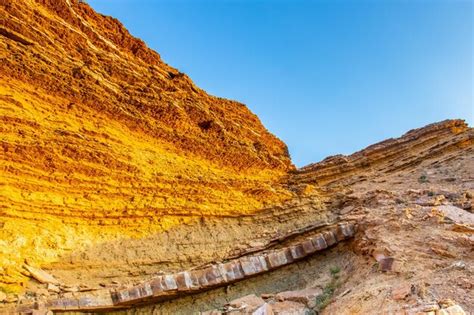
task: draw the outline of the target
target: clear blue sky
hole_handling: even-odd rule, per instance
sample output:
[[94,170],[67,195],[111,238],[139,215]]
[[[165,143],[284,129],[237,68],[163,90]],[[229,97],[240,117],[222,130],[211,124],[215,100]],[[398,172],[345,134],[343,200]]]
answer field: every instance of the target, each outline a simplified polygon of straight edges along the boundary
[[143,39],[149,46],[160,53],[164,61],[190,76],[196,84],[211,94],[243,102],[258,115],[266,127],[288,144],[294,163],[299,167],[337,153],[349,154],[388,137],[396,137],[413,128],[449,118],[464,118],[472,126],[474,121],[473,92],[473,1],[440,0],[391,1],[387,0],[371,1],[227,0],[216,1],[192,0],[147,1],[131,0],[88,0],[89,4],[101,13],[114,16],[123,22],[132,34]]

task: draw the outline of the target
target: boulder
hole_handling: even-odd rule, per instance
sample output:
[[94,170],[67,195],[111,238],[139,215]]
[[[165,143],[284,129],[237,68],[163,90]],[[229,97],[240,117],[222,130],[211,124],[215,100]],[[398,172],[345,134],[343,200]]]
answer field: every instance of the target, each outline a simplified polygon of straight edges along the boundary
[[323,293],[322,289],[318,288],[308,288],[303,290],[291,291],[287,291],[279,293],[274,297],[278,301],[289,301],[298,302],[303,304],[311,308],[315,307],[315,301],[317,296]]
[[437,315],[466,315],[466,312],[458,305],[454,305],[437,311],[436,314]]
[[274,315],[273,308],[267,303],[264,304],[255,310],[252,314],[253,315]]
[[405,284],[403,285],[402,285],[393,289],[391,294],[393,300],[403,300],[412,294],[412,286],[409,284]]

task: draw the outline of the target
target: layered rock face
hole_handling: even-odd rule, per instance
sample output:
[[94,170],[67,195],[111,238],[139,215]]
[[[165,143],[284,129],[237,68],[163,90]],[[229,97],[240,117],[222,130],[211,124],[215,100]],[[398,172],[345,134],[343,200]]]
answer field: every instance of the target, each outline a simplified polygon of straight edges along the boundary
[[[331,314],[377,314],[382,311],[426,310],[432,301],[440,311],[454,306],[440,298],[460,298],[464,308],[474,308],[474,301],[469,295],[473,240],[474,130],[461,120],[449,120],[413,130],[399,138],[386,140],[348,156],[335,156],[300,169],[293,168],[285,144],[269,133],[244,105],[209,95],[194,85],[186,75],[167,65],[140,40],[131,36],[117,20],[95,13],[88,5],[71,0],[0,0],[0,312],[45,314],[49,311],[131,310],[143,313],[186,313],[217,308],[245,312],[304,313],[310,309]],[[256,301],[255,309],[245,309],[243,301]]]
[[0,283],[10,285],[26,280],[17,269],[27,257],[32,264],[53,261],[63,252],[86,245],[119,237],[142,237],[201,216],[233,216],[252,213],[266,204],[286,199],[290,194],[274,183],[292,167],[285,144],[267,131],[256,117],[242,104],[208,95],[194,85],[187,76],[166,64],[140,40],[132,37],[116,19],[98,14],[87,5],[67,0],[43,1],[4,1],[0,1],[0,128],[1,132],[0,177],[0,215],[1,233]]

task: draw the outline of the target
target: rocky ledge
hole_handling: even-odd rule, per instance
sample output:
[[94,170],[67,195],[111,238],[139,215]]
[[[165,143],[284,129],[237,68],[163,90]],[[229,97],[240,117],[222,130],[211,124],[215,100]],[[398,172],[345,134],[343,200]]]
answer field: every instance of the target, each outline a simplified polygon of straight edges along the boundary
[[177,273],[163,275],[129,288],[115,289],[106,289],[88,292],[70,292],[57,299],[42,301],[38,301],[33,304],[21,305],[7,312],[13,313],[36,314],[47,314],[51,311],[90,311],[128,308],[134,306],[175,298],[189,294],[196,293],[237,282],[284,266],[300,260],[334,245],[353,236],[355,232],[355,224],[344,222],[297,241],[288,246],[277,248],[230,260],[226,262],[212,264],[198,269],[182,271]]

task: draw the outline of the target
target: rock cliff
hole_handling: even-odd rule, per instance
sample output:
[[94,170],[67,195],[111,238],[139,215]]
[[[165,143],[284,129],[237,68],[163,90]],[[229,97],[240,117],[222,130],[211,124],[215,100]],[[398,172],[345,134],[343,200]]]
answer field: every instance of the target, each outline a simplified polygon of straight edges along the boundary
[[380,311],[411,313],[463,308],[473,312],[472,279],[474,159],[474,130],[461,120],[448,120],[413,130],[398,138],[386,140],[348,156],[338,155],[296,170],[292,164],[285,144],[268,132],[245,105],[209,95],[195,85],[187,76],[163,62],[158,54],[132,35],[115,19],[96,13],[89,5],[73,0],[0,0],[0,313],[46,314],[50,311],[130,310],[145,313],[183,313],[219,309],[215,312],[303,313],[311,310],[331,314],[376,314]]

